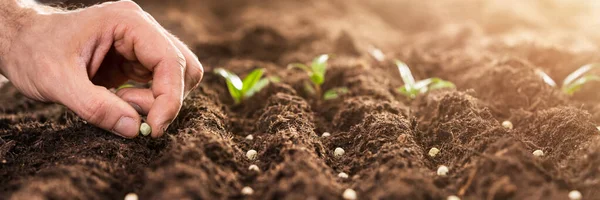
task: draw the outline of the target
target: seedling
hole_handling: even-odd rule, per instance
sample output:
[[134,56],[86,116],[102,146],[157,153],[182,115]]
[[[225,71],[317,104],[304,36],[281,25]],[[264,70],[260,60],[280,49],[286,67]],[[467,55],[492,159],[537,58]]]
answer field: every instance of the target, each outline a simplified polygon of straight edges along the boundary
[[255,160],[257,157],[257,151],[255,150],[249,150],[248,152],[247,150],[246,157],[250,160]]
[[[563,81],[561,87],[562,92],[568,95],[572,95],[580,90],[586,84],[590,82],[596,81],[600,81],[600,76],[598,75],[590,74],[591,70],[600,68],[600,63],[595,63],[593,64],[588,64],[581,67],[576,70],[567,76]],[[556,83],[550,76],[540,69],[536,69],[535,72],[542,78],[544,82],[553,87],[557,87]]]
[[441,165],[437,170],[437,175],[440,176],[447,176],[447,175],[449,171],[448,167],[447,167],[443,165]]
[[140,132],[143,136],[147,136],[151,134],[152,130],[148,123],[142,123],[140,127]]
[[409,67],[402,61],[396,60],[396,66],[397,66],[404,84],[403,86],[398,89],[401,94],[411,99],[417,98],[417,95],[426,93],[429,91],[438,89],[449,88],[455,88],[455,85],[451,82],[435,77],[417,81],[416,82]]
[[436,155],[441,151],[437,148],[434,147],[430,149],[428,153],[431,158],[432,156],[432,158],[436,156]]
[[346,189],[343,193],[342,195],[343,199],[348,200],[353,200],[357,199],[357,196],[356,191],[355,191],[352,189]]
[[289,68],[298,68],[303,70],[308,76],[310,80],[311,84],[306,84],[305,88],[308,92],[316,95],[316,96],[325,100],[329,100],[338,98],[342,94],[348,93],[348,89],[344,87],[339,87],[333,88],[323,93],[321,87],[325,80],[325,76],[327,71],[328,65],[329,55],[323,54],[314,59],[310,65],[310,66],[300,63],[293,63],[289,65]]
[[226,81],[229,92],[235,103],[236,104],[240,104],[246,99],[252,96],[259,91],[265,87],[271,82],[277,82],[277,78],[262,78],[264,73],[264,69],[256,69],[251,72],[245,77],[243,81],[235,74],[227,70],[220,68],[218,68],[213,71],[217,74],[223,77]]
[[513,122],[508,121],[504,121],[503,123],[502,121],[502,126],[507,129],[509,129],[509,130],[514,128],[513,124],[511,123]]
[[535,150],[533,153],[534,156],[539,157],[540,157],[544,156],[544,152],[541,150]]
[[345,150],[339,147],[337,147],[336,149],[335,147],[334,153],[334,157],[338,158],[344,155],[345,154]]

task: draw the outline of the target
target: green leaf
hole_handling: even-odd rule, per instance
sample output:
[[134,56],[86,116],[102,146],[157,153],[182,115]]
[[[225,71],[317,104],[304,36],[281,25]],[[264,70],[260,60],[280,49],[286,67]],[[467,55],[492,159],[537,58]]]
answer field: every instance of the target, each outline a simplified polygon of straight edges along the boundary
[[324,76],[315,73],[310,76],[310,80],[315,84],[318,85],[322,85],[324,82]]
[[242,90],[243,86],[243,83],[239,77],[231,72],[222,68],[218,68],[213,71],[218,74],[224,78],[233,85],[235,89],[240,90]]
[[546,73],[542,70],[538,68],[536,68],[535,71],[536,74],[541,77],[544,82],[549,85],[553,87],[556,87],[557,85],[555,81]]
[[245,93],[245,98],[251,97],[252,96],[256,93],[263,89],[264,88],[270,83],[270,79],[266,78],[264,78],[260,80],[247,91],[247,93]]
[[274,83],[278,83],[282,81],[281,80],[279,77],[276,76],[272,76],[268,78],[270,82]]
[[118,90],[128,88],[134,88],[135,86],[131,84],[127,83],[125,84],[124,84],[120,86],[115,90]]
[[318,74],[322,77],[324,77],[326,73],[327,68],[327,64],[329,57],[330,56],[326,54],[322,54],[314,59],[312,62],[311,67],[313,73]]
[[403,87],[398,88],[398,92],[403,95],[411,99],[412,99],[416,98],[416,94],[417,95],[419,91],[414,89],[410,89],[405,86],[407,85],[401,86]]
[[564,80],[563,83],[563,88],[568,86],[570,85],[579,78],[590,71],[595,68],[600,68],[600,64],[596,63],[592,64],[588,64],[581,67],[567,76]]
[[241,92],[244,96],[245,97],[249,97],[246,94],[250,89],[254,87],[255,84],[261,80],[262,75],[263,77],[264,69],[256,69],[254,70],[244,78],[243,83],[243,87]]
[[339,87],[337,88],[333,88],[329,90],[324,93],[323,98],[325,100],[329,100],[338,98],[340,95],[345,94],[349,92],[348,88],[344,87]]
[[311,68],[310,68],[304,64],[300,63],[293,63],[288,65],[288,69],[292,69],[297,68],[304,70],[307,73],[309,73],[309,75],[313,73]]
[[563,92],[569,95],[573,95],[576,92],[580,90],[583,86],[585,84],[592,81],[600,81],[600,76],[594,75],[587,75],[585,76],[580,78],[573,81],[572,82],[570,85],[563,86],[562,91],[563,89]]
[[240,80],[238,76],[226,70],[221,68],[218,68],[214,70],[215,73],[223,77],[226,81],[227,86],[230,94],[234,100],[235,103],[238,104],[240,103],[242,99],[242,95],[241,90],[243,86],[243,84],[241,80]]
[[307,93],[311,94],[315,94],[316,92],[312,84],[308,83],[309,82],[304,82],[304,88]]
[[431,78],[432,82],[428,88],[429,91],[438,89],[449,88],[456,88],[456,87],[452,82],[443,80],[439,78]]
[[399,71],[402,79],[405,85],[404,87],[406,87],[407,91],[411,91],[414,87],[415,83],[415,80],[412,74],[410,69],[404,62],[397,60],[395,61]]

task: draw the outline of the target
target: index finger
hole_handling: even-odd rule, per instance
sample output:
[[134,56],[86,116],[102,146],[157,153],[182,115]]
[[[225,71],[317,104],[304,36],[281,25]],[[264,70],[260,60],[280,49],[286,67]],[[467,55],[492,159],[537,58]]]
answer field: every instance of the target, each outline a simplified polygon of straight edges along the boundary
[[152,90],[155,100],[148,114],[147,121],[152,128],[152,137],[157,137],[161,136],[168,126],[177,115],[181,107],[184,94],[184,73],[186,65],[186,61],[183,55],[159,26],[153,23],[142,13],[131,19],[126,25],[120,24],[115,28],[114,45],[116,50],[129,60],[134,61],[136,60],[153,72],[153,77]]

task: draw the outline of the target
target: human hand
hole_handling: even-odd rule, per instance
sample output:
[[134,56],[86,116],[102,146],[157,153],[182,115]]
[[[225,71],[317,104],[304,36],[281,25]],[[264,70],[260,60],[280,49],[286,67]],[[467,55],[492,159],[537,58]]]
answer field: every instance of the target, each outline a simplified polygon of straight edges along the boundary
[[[5,42],[0,41],[0,52],[0,71],[25,95],[36,100],[63,104],[88,122],[106,130],[127,138],[137,137],[141,121],[140,114],[147,114],[147,122],[152,128],[152,137],[159,137],[178,114],[185,96],[199,84],[203,74],[203,68],[195,55],[178,39],[164,29],[148,14],[132,1],[119,1],[121,2],[105,3],[75,11],[31,12],[22,12],[15,29],[4,27],[11,37]],[[151,88],[129,88],[121,89],[115,94],[106,89],[121,85],[130,79],[140,82],[152,82]]]

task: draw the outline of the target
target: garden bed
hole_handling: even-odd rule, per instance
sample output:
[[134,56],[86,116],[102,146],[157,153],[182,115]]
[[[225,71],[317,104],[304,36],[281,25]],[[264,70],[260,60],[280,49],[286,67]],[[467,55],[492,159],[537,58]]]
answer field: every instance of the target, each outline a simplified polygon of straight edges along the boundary
[[[596,126],[600,124],[600,83],[589,83],[572,97],[545,83],[534,70],[541,69],[558,81],[582,65],[600,61],[597,46],[600,42],[578,21],[546,1],[502,1],[482,3],[463,1],[432,2],[379,0],[375,1],[241,1],[189,1],[173,2],[145,1],[139,2],[164,25],[192,46],[207,71],[203,82],[186,100],[178,117],[162,138],[138,137],[129,141],[91,126],[60,105],[38,103],[25,98],[9,85],[2,87],[0,126],[0,198],[29,199],[122,199],[127,193],[136,193],[142,199],[342,199],[345,189],[354,189],[359,199],[444,199],[452,195],[467,199],[568,199],[570,191],[579,190],[585,199],[600,199],[600,134]],[[219,66],[242,76],[257,68],[264,68],[266,75],[280,77],[280,83],[272,83],[237,106],[229,95],[225,80],[211,71]],[[304,89],[305,73],[287,67],[290,62],[306,63],[322,53],[332,54],[323,89],[345,86],[349,91],[332,100],[319,100]],[[405,61],[418,79],[439,77],[457,84],[455,89],[434,90],[410,100],[396,90],[403,84],[393,59]],[[387,58],[381,62],[371,55],[374,47],[382,50]],[[532,10],[526,14],[511,10],[513,3]],[[438,168],[443,165],[449,168],[447,176],[437,175]],[[245,154],[250,150],[257,150],[257,159],[251,161]],[[344,148],[345,155],[334,157],[335,148]],[[434,158],[429,155],[430,148],[441,150]],[[553,24],[546,23],[545,18],[563,19]],[[502,127],[502,121],[510,121],[514,128]],[[543,150],[544,156],[533,156],[534,150]],[[252,188],[252,194],[242,193],[245,186]],[[587,8],[573,7],[579,12],[584,13]]]

